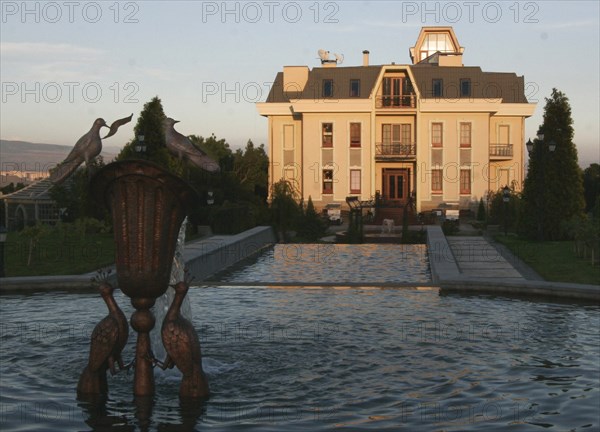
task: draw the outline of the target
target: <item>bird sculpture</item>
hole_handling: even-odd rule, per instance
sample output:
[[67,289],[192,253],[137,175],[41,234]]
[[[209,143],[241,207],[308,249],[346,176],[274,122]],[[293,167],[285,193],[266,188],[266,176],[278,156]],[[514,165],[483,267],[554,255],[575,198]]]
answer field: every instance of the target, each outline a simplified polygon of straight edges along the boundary
[[[50,175],[50,181],[54,184],[61,184],[76,171],[79,166],[84,162],[89,169],[90,162],[100,154],[102,150],[102,139],[100,136],[100,129],[103,127],[109,127],[103,118],[97,118],[94,122],[90,130],[77,141],[74,147],[64,161],[59,164]],[[116,133],[119,127],[131,120],[133,115],[120,119],[113,122],[108,133],[104,138],[110,137]]]
[[101,139],[105,139],[115,135],[119,127],[131,121],[131,120],[133,116],[133,112],[130,116],[120,119],[117,120],[112,123],[110,127],[109,133]]
[[90,130],[79,139],[65,160],[57,166],[55,170],[51,173],[50,178],[51,182],[55,184],[61,184],[85,161],[88,166],[91,160],[100,154],[102,148],[102,144],[100,136],[100,129],[108,126],[103,118],[97,118],[94,122]]
[[164,362],[155,361],[163,369],[177,367],[183,374],[179,394],[181,399],[200,398],[208,398],[210,393],[208,382],[202,368],[202,359],[200,343],[196,332],[191,322],[182,316],[180,312],[181,305],[189,289],[188,281],[180,281],[174,287],[175,293],[174,298],[164,319],[161,330],[162,339],[167,355]]
[[182,162],[187,160],[198,167],[209,172],[216,172],[220,170],[219,165],[204,152],[193,145],[189,138],[181,134],[174,129],[174,125],[180,121],[167,118],[163,122],[163,127],[167,149]]
[[127,342],[129,330],[126,317],[117,304],[113,296],[114,287],[104,280],[99,286],[99,291],[109,310],[109,314],[98,323],[92,333],[88,363],[82,372],[77,387],[78,396],[106,394],[108,389],[105,371],[110,370],[113,376],[116,372],[115,362],[121,370],[125,368],[121,355],[123,349]]

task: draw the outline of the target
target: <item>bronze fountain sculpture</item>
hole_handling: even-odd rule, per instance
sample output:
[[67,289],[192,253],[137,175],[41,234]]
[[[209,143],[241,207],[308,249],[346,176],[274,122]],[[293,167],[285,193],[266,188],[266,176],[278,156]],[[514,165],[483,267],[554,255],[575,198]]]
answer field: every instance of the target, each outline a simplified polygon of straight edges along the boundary
[[175,296],[163,322],[161,330],[163,344],[167,352],[167,356],[164,362],[155,361],[161,368],[166,369],[175,366],[183,373],[179,394],[182,399],[191,398],[206,398],[209,394],[209,386],[202,368],[202,360],[200,344],[192,323],[181,315],[180,308],[184,298],[188,292],[189,286],[188,281],[181,281],[174,286]]
[[[186,182],[150,161],[132,159],[110,163],[95,174],[91,181],[91,193],[110,210],[113,223],[117,282],[122,292],[129,297],[135,310],[129,322],[138,335],[135,349],[133,393],[137,397],[152,397],[155,391],[153,367],[157,364],[163,368],[177,366],[183,374],[179,395],[183,399],[208,398],[209,386],[202,368],[199,339],[191,323],[181,316],[179,309],[189,287],[187,279],[175,284],[175,297],[162,325],[162,337],[168,357],[162,362],[154,358],[149,333],[155,325],[155,318],[151,310],[157,298],[167,291],[179,231],[189,209],[196,196],[195,192]],[[112,286],[104,280],[99,286],[110,313],[95,327],[92,337],[88,364],[81,375],[77,389],[79,398],[106,394],[108,390],[106,379],[106,371],[116,372],[115,362],[123,369],[120,353],[127,340],[128,332],[124,316],[112,296]],[[218,165],[200,151],[194,156],[192,144],[184,158],[199,165],[207,171],[218,171]],[[173,139],[180,147],[188,139],[173,129],[174,120],[163,125],[168,148],[173,152]],[[114,122],[108,136],[113,135],[118,127],[131,119],[126,118]]]
[[77,388],[78,395],[107,393],[108,389],[106,377],[106,372],[109,368],[113,376],[116,372],[115,364],[116,362],[121,370],[125,368],[120,354],[128,341],[128,326],[126,317],[116,303],[113,297],[114,287],[105,280],[99,284],[99,291],[109,310],[109,314],[97,324],[92,333],[91,339],[89,360],[80,377]]

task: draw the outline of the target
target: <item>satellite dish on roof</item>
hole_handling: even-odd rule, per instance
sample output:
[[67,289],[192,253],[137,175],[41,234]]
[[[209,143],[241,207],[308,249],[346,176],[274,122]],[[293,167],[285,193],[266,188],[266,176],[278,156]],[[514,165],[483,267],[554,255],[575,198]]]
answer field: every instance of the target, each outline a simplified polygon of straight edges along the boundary
[[323,49],[319,49],[318,52],[319,57],[321,60],[321,62],[325,62],[329,61],[329,51],[327,51]]
[[344,58],[343,54],[339,54],[335,53],[334,56],[335,56],[335,60],[337,64],[342,64],[344,59]]

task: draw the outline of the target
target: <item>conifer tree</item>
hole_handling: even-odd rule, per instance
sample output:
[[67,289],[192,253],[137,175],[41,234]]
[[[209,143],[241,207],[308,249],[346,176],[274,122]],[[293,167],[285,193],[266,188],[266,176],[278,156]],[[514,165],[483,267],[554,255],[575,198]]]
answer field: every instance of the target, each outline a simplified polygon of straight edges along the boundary
[[[178,166],[174,158],[169,153],[166,147],[164,133],[162,124],[166,116],[164,112],[160,98],[156,96],[150,101],[146,103],[137,120],[136,126],[134,128],[134,138],[126,144],[119,154],[116,159],[120,160],[134,158],[142,158],[158,164],[171,171],[175,171]],[[138,140],[140,136],[144,137],[143,144],[147,147],[143,153],[136,151],[135,146],[141,143]]]
[[[570,104],[565,94],[554,88],[550,98],[546,98],[543,122],[540,128],[544,135],[543,143],[535,139],[523,191],[523,214],[521,220],[521,231],[525,236],[542,240],[559,240],[565,237],[564,223],[573,217],[583,214],[584,200],[582,175],[578,163],[577,150],[573,141],[574,131]],[[548,145],[552,142],[556,143],[555,151],[551,152]]]

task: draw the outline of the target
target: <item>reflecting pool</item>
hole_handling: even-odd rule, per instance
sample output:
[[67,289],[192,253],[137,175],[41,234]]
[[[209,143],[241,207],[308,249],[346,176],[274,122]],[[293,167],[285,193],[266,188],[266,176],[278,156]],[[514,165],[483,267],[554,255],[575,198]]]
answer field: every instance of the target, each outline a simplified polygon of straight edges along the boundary
[[219,281],[242,283],[254,283],[259,282],[265,284],[284,283],[309,284],[320,283],[335,284],[339,283],[358,284],[376,284],[391,283],[419,285],[431,282],[431,277],[426,246],[421,244],[362,244],[358,245],[342,244],[278,244],[266,251],[253,261],[253,265],[236,266],[229,272],[217,276]]
[[[600,307],[593,305],[575,305],[479,296],[441,295],[437,288],[392,288],[344,287],[342,283],[326,287],[202,286],[189,290],[194,323],[202,342],[205,369],[210,379],[212,398],[203,405],[180,406],[178,399],[179,378],[176,371],[156,371],[157,385],[154,403],[142,404],[132,398],[133,373],[121,373],[109,379],[110,394],[106,403],[86,404],[76,402],[75,386],[87,359],[89,336],[94,326],[107,312],[99,295],[55,293],[0,297],[0,427],[1,431],[164,430],[266,431],[377,430],[598,430],[600,398],[599,353]],[[127,298],[118,291],[116,298],[128,316],[132,311]],[[126,361],[133,358],[135,337],[131,337],[123,354]]]

